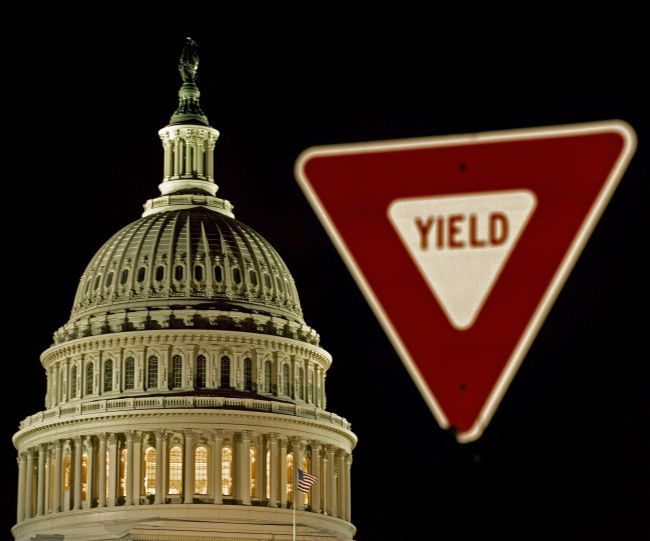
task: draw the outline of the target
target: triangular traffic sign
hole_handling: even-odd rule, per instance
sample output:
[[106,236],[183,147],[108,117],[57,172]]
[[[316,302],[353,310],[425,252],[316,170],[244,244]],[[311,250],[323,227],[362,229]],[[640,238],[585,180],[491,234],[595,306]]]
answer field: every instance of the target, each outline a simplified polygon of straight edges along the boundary
[[455,427],[459,442],[473,441],[482,434],[617,185],[636,147],[634,130],[622,121],[405,140],[319,147],[305,150],[296,162],[296,176],[302,188],[442,428]]

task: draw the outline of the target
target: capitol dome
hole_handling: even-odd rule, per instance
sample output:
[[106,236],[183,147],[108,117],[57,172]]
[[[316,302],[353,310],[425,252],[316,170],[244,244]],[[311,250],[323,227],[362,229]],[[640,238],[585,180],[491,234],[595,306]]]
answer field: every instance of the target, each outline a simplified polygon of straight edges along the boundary
[[179,67],[184,82],[179,92],[179,105],[168,126],[158,131],[164,148],[163,177],[159,196],[145,202],[143,216],[120,230],[99,249],[80,278],[69,321],[54,333],[53,345],[40,355],[47,382],[44,410],[24,418],[13,440],[18,453],[17,520],[12,532],[17,541],[44,539],[72,541],[243,541],[277,539],[352,541],[356,529],[351,521],[351,456],[357,440],[347,420],[327,410],[325,382],[333,357],[319,345],[319,335],[304,322],[296,287],[287,266],[270,244],[257,232],[235,219],[231,203],[216,196],[213,152],[219,132],[210,125],[198,102],[196,44],[188,38]]

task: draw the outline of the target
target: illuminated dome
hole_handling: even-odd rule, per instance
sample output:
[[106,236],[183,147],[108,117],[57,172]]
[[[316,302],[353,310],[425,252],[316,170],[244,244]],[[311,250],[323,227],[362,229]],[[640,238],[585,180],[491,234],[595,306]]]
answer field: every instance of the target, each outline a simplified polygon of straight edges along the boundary
[[196,44],[189,38],[178,66],[183,80],[178,107],[169,124],[159,131],[164,150],[164,170],[160,196],[145,202],[143,216],[120,230],[98,250],[81,277],[69,321],[54,333],[54,344],[40,355],[47,382],[44,410],[24,418],[13,440],[19,457],[16,525],[11,529],[16,541],[43,539],[74,541],[203,541],[293,539],[297,541],[352,541],[356,530],[351,521],[351,467],[356,438],[347,420],[326,409],[326,376],[333,357],[319,345],[319,335],[304,323],[295,284],[282,258],[261,235],[235,219],[231,203],[215,196],[213,149],[220,132],[210,126],[198,102]]

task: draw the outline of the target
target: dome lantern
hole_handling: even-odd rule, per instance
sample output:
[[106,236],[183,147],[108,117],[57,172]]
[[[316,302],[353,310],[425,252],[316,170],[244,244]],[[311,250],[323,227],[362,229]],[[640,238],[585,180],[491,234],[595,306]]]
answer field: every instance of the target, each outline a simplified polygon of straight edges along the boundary
[[158,185],[162,196],[145,202],[143,216],[176,208],[190,208],[200,205],[233,217],[233,206],[230,202],[215,197],[218,187],[214,180],[214,148],[220,132],[209,125],[207,117],[202,110],[199,102],[200,92],[196,84],[199,61],[196,42],[188,37],[179,62],[179,70],[183,83],[178,93],[179,103],[169,122],[171,123],[158,131],[164,150],[163,181]]

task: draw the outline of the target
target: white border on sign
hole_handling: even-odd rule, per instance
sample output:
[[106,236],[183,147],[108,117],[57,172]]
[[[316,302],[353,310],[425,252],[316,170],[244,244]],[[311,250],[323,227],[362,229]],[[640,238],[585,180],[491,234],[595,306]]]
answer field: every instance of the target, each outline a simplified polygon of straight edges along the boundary
[[355,154],[448,146],[474,143],[567,137],[583,134],[614,132],[622,135],[624,146],[611,172],[573,240],[511,356],[490,393],[473,426],[467,431],[455,435],[461,444],[477,440],[486,428],[530,347],[618,184],[636,148],[636,134],[630,125],[620,120],[599,122],[466,134],[311,147],[302,152],[295,163],[295,176],[304,193],[362,292],[440,426],[444,429],[449,428],[449,421],[425,381],[357,264],[332,220],[311,185],[304,171],[304,164],[312,157]]

